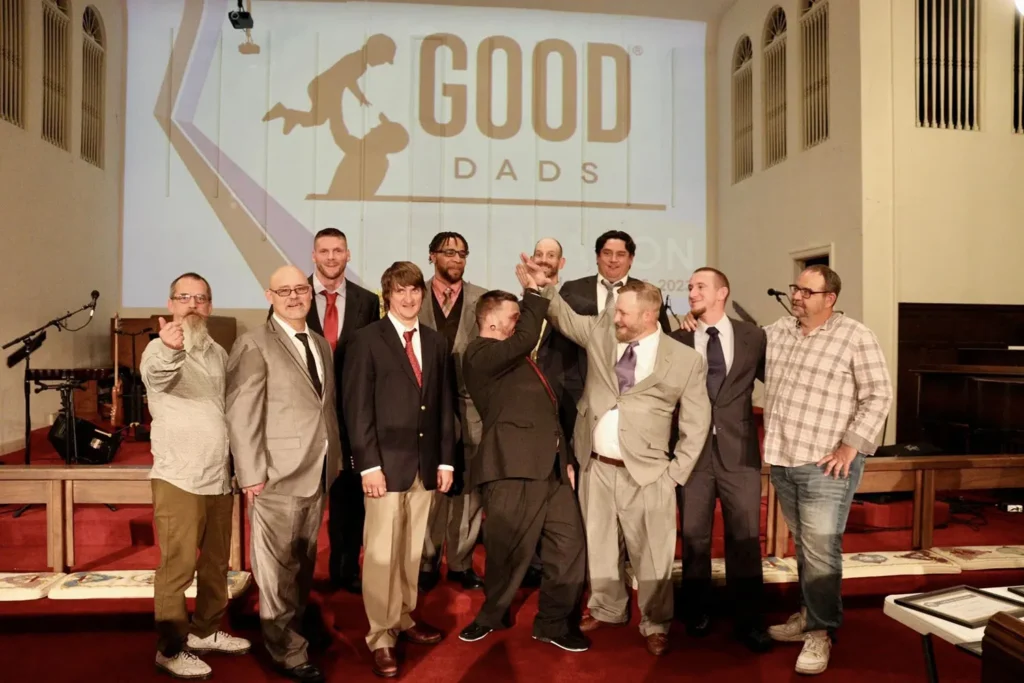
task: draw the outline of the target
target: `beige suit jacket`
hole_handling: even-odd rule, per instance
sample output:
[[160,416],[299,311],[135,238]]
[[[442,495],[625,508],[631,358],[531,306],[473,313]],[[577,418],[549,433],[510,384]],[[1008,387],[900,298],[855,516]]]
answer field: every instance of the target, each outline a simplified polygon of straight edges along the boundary
[[[455,436],[457,440],[461,439],[466,450],[467,457],[472,457],[482,437],[482,422],[466,387],[463,372],[463,358],[467,345],[479,335],[475,312],[477,301],[488,290],[464,280],[462,312],[453,348],[453,357],[456,381],[458,412],[458,422]],[[426,297],[420,311],[419,322],[433,329],[437,329],[434,313],[432,278],[426,282]]]
[[310,338],[315,342],[324,366],[323,397],[318,396],[306,366],[306,362],[287,335],[272,319],[237,339],[230,354],[227,371],[227,415],[230,443],[238,485],[244,488],[265,482],[265,491],[300,497],[309,497],[315,494],[324,474],[326,441],[326,489],[330,488],[340,469],[341,461],[340,437],[335,404],[336,387],[332,353],[326,339],[307,328]]
[[[679,486],[685,484],[701,453],[710,427],[711,410],[706,387],[706,366],[701,355],[660,331],[657,356],[652,374],[620,396],[615,368],[617,349],[614,326],[614,312],[610,309],[597,316],[583,316],[574,312],[551,286],[542,293],[553,300],[547,312],[549,321],[564,335],[586,350],[589,367],[574,433],[575,452],[584,472],[592,461],[592,435],[601,417],[614,407],[619,409],[620,448],[627,471],[641,487],[657,481],[667,469],[670,476]],[[679,437],[673,453],[668,453],[674,409],[679,405]]]

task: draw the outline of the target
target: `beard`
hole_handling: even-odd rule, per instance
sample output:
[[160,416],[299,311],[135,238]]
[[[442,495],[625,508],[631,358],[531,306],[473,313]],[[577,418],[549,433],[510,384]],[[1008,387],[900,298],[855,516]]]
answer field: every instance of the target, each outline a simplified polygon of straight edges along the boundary
[[184,335],[184,340],[185,348],[189,350],[199,345],[204,345],[209,339],[209,333],[206,318],[195,313],[191,313],[182,318],[182,327]]

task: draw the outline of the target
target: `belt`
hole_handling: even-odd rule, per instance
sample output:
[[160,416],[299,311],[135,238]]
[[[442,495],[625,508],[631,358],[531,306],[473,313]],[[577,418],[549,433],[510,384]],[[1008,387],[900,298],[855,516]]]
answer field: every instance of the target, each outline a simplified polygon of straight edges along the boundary
[[591,457],[605,464],[624,468],[625,466],[624,461],[606,457],[598,454],[595,452],[591,452]]

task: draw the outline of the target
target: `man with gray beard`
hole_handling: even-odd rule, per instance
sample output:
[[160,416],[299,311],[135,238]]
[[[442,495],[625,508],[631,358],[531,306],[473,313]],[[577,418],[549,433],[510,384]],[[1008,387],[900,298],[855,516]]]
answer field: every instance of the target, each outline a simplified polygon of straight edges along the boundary
[[[227,584],[232,511],[228,435],[225,413],[225,384],[227,352],[208,335],[207,321],[212,309],[212,293],[208,282],[197,273],[187,273],[172,281],[168,303],[171,321],[159,318],[159,338],[152,340],[142,354],[140,369],[153,419],[151,436],[153,464],[150,474],[154,508],[154,524],[161,557],[154,579],[155,613],[158,635],[156,667],[176,678],[193,679],[210,677],[211,668],[192,653],[242,654],[250,650],[250,642],[219,630],[228,601]],[[184,593],[198,573],[198,584],[195,612],[190,625]]]

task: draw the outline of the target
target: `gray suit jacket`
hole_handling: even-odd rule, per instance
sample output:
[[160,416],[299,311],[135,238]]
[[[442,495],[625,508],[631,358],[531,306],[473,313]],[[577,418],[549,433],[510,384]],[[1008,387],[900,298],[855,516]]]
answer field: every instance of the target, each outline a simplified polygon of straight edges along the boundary
[[[717,433],[719,463],[727,471],[736,471],[748,468],[760,471],[762,463],[757,427],[754,419],[752,399],[755,379],[763,379],[764,373],[766,346],[766,333],[761,327],[730,318],[733,329],[734,340],[732,365],[712,406],[712,417]],[[716,457],[710,432],[699,465],[702,469],[711,465],[711,458]],[[689,347],[694,348],[694,333],[679,329],[669,335]]]
[[[593,432],[602,416],[614,407],[619,409],[620,445],[625,467],[638,485],[645,486],[656,481],[667,471],[678,486],[685,484],[701,453],[710,427],[711,410],[706,387],[706,368],[703,358],[695,351],[682,345],[661,332],[655,366],[652,374],[620,396],[615,369],[617,344],[614,334],[614,314],[609,310],[598,316],[583,316],[574,312],[552,287],[547,287],[543,295],[552,299],[547,318],[564,335],[586,349],[589,367],[574,434],[575,452],[584,472],[591,462]],[[678,405],[678,436],[673,453],[668,452],[674,413]]]
[[328,490],[338,474],[341,464],[340,436],[335,403],[336,389],[333,356],[326,339],[307,328],[324,364],[323,397],[318,397],[306,366],[306,362],[286,334],[272,319],[237,339],[230,354],[227,371],[227,416],[231,450],[238,484],[242,488],[265,482],[265,491],[300,497],[310,497],[316,493],[324,470],[324,443],[327,442],[326,465],[326,486]]
[[[458,413],[457,418],[456,441],[461,440],[464,446],[466,458],[473,456],[482,436],[482,422],[466,387],[463,371],[463,359],[467,344],[480,335],[475,314],[477,300],[488,290],[464,280],[462,311],[453,351]],[[428,297],[433,297],[432,278],[426,282],[426,296],[418,318],[420,323],[436,330],[437,326],[434,316],[433,302]]]

